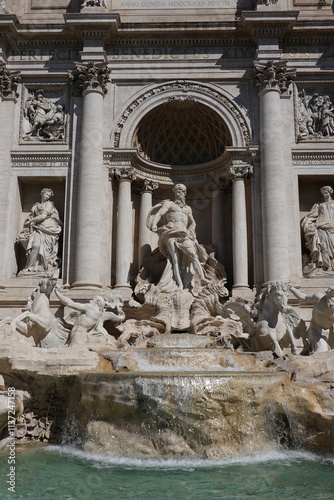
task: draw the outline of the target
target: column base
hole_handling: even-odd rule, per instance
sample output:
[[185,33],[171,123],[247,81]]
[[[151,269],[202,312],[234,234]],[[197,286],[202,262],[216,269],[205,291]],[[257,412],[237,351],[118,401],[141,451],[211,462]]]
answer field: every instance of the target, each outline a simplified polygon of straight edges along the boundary
[[103,286],[102,284],[97,282],[81,281],[75,281],[71,286],[71,288],[90,289],[99,289],[103,288]]
[[115,285],[115,286],[112,290],[115,294],[121,296],[122,299],[125,300],[129,300],[132,295],[133,292],[131,286],[126,284],[122,285],[123,284],[117,284],[119,285]]
[[255,296],[255,292],[254,292],[250,289],[248,285],[238,284],[232,286],[232,297],[239,297],[250,300],[254,300]]

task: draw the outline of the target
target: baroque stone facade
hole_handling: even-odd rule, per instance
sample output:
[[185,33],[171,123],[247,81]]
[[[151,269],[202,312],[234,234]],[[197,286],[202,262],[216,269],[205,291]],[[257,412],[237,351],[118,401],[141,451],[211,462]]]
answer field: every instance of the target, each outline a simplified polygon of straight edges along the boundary
[[[331,62],[334,54],[332,37],[320,27],[333,25],[331,6],[311,1],[304,5],[296,0],[274,2],[230,1],[101,1],[60,0],[51,2],[6,0],[1,7],[0,81],[1,187],[0,250],[1,319],[20,310],[30,290],[36,287],[42,275],[51,271],[72,298],[92,299],[95,289],[113,288],[126,300],[130,298],[143,262],[158,245],[158,237],[146,227],[146,218],[154,206],[169,198],[173,186],[182,182],[187,188],[187,201],[193,213],[198,241],[215,248],[215,257],[225,267],[228,290],[234,295],[248,296],[267,282],[288,280],[307,294],[329,287],[334,273],[330,214],[326,220],[330,230],[314,230],[318,216],[310,217],[316,205],[326,209],[329,200],[321,202],[319,190],[325,186],[334,187],[334,100]],[[46,226],[49,219],[26,225],[34,206],[44,216],[38,194],[46,187],[52,194],[52,203],[59,222],[56,239],[45,238],[44,253],[52,256],[52,264],[35,265],[39,257],[29,257],[29,241],[41,246],[38,226]],[[326,255],[324,265],[318,254]]]

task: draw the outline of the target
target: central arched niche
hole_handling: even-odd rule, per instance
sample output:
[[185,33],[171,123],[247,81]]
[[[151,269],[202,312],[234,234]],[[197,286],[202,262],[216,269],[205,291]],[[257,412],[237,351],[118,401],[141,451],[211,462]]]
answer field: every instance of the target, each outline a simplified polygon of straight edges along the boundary
[[226,146],[232,145],[231,135],[221,117],[210,108],[190,98],[179,97],[170,99],[147,113],[138,124],[133,137],[132,146],[137,149],[139,156],[154,163],[174,166],[197,165],[214,160],[222,155]]

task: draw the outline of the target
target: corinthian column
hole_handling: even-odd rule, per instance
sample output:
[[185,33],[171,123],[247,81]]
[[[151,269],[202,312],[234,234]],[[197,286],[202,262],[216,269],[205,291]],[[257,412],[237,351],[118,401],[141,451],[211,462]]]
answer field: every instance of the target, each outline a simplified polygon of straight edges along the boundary
[[248,278],[248,252],[247,229],[247,216],[246,207],[245,186],[244,181],[252,175],[254,169],[249,165],[242,165],[234,164],[229,169],[232,181],[232,234],[233,256],[233,267],[234,281],[233,290],[242,290],[249,289]]
[[104,96],[107,92],[106,85],[109,80],[109,70],[105,64],[89,62],[84,64],[77,64],[71,76],[76,86],[82,93],[83,101],[80,148],[80,160],[78,190],[76,248],[75,286],[102,287],[106,280],[103,270],[102,247],[106,238],[104,231],[104,223],[102,215],[102,200],[103,186],[107,179],[107,173],[103,165],[103,108]]
[[270,61],[266,63],[255,63],[255,82],[259,92],[260,103],[261,153],[261,184],[263,231],[264,268],[264,277],[266,281],[284,280],[289,277],[289,266],[288,225],[286,195],[286,184],[289,180],[285,168],[284,155],[282,121],[280,96],[286,92],[291,81],[295,75],[293,71],[287,71],[285,63]]
[[10,196],[11,166],[11,151],[13,136],[14,109],[18,96],[17,90],[20,80],[20,76],[19,72],[11,72],[7,71],[4,64],[0,62],[0,206],[0,281],[13,275],[17,271],[13,246],[13,241],[15,241],[15,226],[13,223],[13,215],[15,212],[15,196]]
[[159,187],[158,183],[148,179],[144,179],[140,191],[141,197],[140,206],[139,229],[139,268],[140,268],[144,260],[150,253],[152,249],[152,237],[153,233],[148,228],[146,224],[148,214],[152,207],[152,195],[153,191]]
[[130,269],[132,261],[133,252],[132,223],[131,183],[135,177],[132,168],[120,168],[115,170],[115,175],[119,182],[118,203],[117,226],[116,255],[116,283],[115,288],[122,290],[126,293],[131,291],[130,282]]
[[211,221],[212,243],[215,249],[215,255],[218,261],[222,263],[224,262],[223,242],[223,230],[224,224],[223,220],[224,206],[224,195],[223,190],[226,189],[226,183],[220,178],[212,175],[210,180],[206,185],[207,189],[212,192],[212,212]]

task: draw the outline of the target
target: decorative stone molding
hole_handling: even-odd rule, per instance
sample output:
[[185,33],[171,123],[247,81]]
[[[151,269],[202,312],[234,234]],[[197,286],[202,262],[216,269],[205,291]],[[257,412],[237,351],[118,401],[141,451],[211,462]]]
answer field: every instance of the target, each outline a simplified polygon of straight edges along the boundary
[[70,166],[71,158],[71,154],[57,154],[49,153],[45,154],[31,153],[12,153],[11,157],[12,167],[15,168],[59,168],[63,167],[67,168]]
[[18,95],[17,89],[19,84],[21,80],[20,72],[9,72],[3,63],[0,63],[0,94],[2,98],[17,98],[19,94]]
[[255,84],[259,92],[266,89],[272,89],[279,90],[282,95],[288,92],[288,88],[292,81],[296,76],[296,71],[293,69],[288,69],[286,63],[287,62],[279,62],[269,61],[265,63],[258,62],[254,61],[254,78]]
[[319,151],[320,152],[314,151],[304,151],[300,152],[296,151],[292,153],[292,159],[293,165],[327,165],[332,166],[334,162],[334,151],[325,151],[327,152]]
[[238,179],[248,179],[252,177],[253,173],[253,166],[249,165],[242,164],[238,164],[236,163],[229,167],[229,172],[232,182]]
[[107,84],[110,80],[110,70],[105,63],[98,63],[91,61],[84,64],[80,63],[76,63],[76,68],[69,72],[69,77],[75,86],[78,91],[82,93],[89,91],[100,91],[105,95],[107,92]]
[[[187,99],[194,102],[199,101],[195,93],[203,94],[218,101],[226,107],[236,119],[242,132],[245,144],[246,145],[250,145],[250,136],[248,127],[242,115],[236,105],[216,89],[213,89],[208,86],[194,82],[189,82],[182,80],[177,80],[160,85],[145,92],[137,97],[126,109],[118,122],[114,132],[114,147],[119,148],[122,131],[127,120],[136,108],[149,99],[159,96],[165,92],[176,91],[182,91],[184,99]],[[178,99],[178,95],[174,97],[167,97],[165,102],[170,102],[170,99],[174,100]]]

